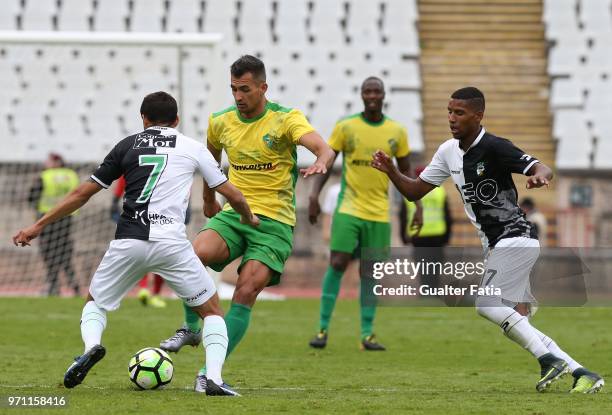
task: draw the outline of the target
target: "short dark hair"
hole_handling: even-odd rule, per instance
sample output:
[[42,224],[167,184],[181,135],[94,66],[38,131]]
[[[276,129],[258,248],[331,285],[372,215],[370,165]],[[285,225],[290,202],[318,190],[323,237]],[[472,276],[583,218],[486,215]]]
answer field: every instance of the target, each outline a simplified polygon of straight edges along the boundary
[[250,55],[243,55],[232,64],[230,69],[231,75],[238,79],[247,73],[251,73],[254,79],[261,81],[266,81],[266,72],[264,63],[258,58],[254,56]]
[[479,112],[485,110],[485,99],[484,95],[478,88],[474,87],[465,87],[455,91],[451,96],[452,99],[465,100],[469,102],[473,109]]
[[143,115],[151,122],[170,123],[174,122],[177,118],[178,108],[176,100],[169,94],[163,91],[159,91],[146,95],[141,105],[140,112]]
[[363,90],[364,87],[367,82],[374,81],[379,82],[383,90],[385,89],[383,80],[378,77],[374,76],[369,76],[362,82],[361,89]]

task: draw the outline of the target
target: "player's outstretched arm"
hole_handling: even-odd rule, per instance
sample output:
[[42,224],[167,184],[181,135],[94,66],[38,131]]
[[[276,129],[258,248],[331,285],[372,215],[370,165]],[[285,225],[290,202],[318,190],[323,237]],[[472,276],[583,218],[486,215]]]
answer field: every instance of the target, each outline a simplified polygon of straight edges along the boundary
[[433,189],[435,186],[420,179],[421,178],[412,179],[402,174],[393,163],[391,159],[387,154],[380,150],[379,150],[373,154],[372,166],[375,168],[387,174],[388,176],[400,193],[410,201],[415,201],[420,199]]
[[232,184],[228,180],[214,189],[225,197],[234,210],[241,215],[241,222],[253,226],[258,226],[260,221],[258,217],[254,214],[252,212],[243,194]]
[[336,156],[336,154],[317,132],[313,131],[302,136],[299,140],[299,144],[305,147],[314,154],[317,158],[313,165],[305,169],[300,169],[300,173],[306,178],[311,175],[318,174],[326,174],[331,167]]
[[37,237],[46,226],[72,213],[81,207],[95,194],[102,189],[102,186],[92,181],[86,181],[80,185],[70,193],[59,203],[42,217],[35,223],[29,227],[21,230],[12,238],[15,245],[27,246],[31,240]]
[[[321,213],[321,209],[319,201],[320,193],[325,184],[329,178],[332,172],[332,168],[330,167],[325,174],[320,175],[315,178],[311,192],[309,196],[309,208],[308,206],[309,222],[312,224],[316,224],[318,219],[319,214]],[[338,153],[333,150],[334,152],[334,157],[332,161],[332,167]]]
[[[420,200],[418,200],[413,203],[415,203],[416,209],[411,221],[410,226],[411,230],[414,230],[415,232],[413,236],[418,236],[423,226],[424,221],[423,216],[424,213],[422,204]],[[401,174],[407,176],[411,176],[411,172],[409,156],[402,157],[396,158],[398,168]],[[405,205],[402,203],[403,207]]]
[[531,167],[527,173],[529,177],[526,184],[527,189],[535,188],[539,188],[543,186],[549,186],[550,182],[553,178],[553,174],[552,169],[540,162],[537,162]]
[[[203,201],[204,199],[203,210],[205,217],[211,218],[215,215],[222,210],[220,203],[216,200],[215,193],[215,189],[211,189],[206,181],[207,180],[203,180]],[[208,142],[207,147],[210,152],[216,161],[220,164],[221,158],[221,150],[216,149],[215,147]]]

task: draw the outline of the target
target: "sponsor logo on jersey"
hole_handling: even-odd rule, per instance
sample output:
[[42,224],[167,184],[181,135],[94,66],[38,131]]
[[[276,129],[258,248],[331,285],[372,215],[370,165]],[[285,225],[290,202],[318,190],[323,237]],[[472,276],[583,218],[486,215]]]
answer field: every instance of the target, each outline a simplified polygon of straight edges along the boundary
[[371,165],[371,160],[355,159],[351,161],[351,164],[355,166],[368,167],[372,166]]
[[147,224],[146,220],[145,222],[145,217],[147,217],[143,214],[145,214],[146,210],[135,210],[134,216],[133,219],[138,220],[144,225],[146,226]]
[[490,202],[495,199],[499,192],[499,188],[496,181],[492,179],[486,179],[474,185],[475,184],[470,182],[462,186],[460,191],[458,185],[457,188],[463,197],[464,202],[465,204],[486,203]]
[[169,218],[162,214],[153,213],[149,212],[148,217],[150,224],[155,225],[167,225],[174,224],[174,220],[173,218]]
[[233,163],[231,164],[232,168],[238,171],[254,170],[258,171],[265,170],[273,170],[277,167],[271,162],[266,163],[244,164],[235,164]]
[[164,148],[176,148],[176,136],[168,136],[154,135],[147,133],[141,133],[136,136],[134,142],[133,148],[136,149]]

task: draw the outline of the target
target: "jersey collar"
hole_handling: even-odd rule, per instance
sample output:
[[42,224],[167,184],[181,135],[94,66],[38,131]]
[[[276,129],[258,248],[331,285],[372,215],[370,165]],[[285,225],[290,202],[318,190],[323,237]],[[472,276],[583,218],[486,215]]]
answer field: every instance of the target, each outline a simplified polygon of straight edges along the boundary
[[384,123],[387,118],[385,114],[383,112],[382,117],[382,118],[380,121],[376,122],[374,122],[367,120],[364,114],[364,112],[361,112],[360,115],[361,120],[367,124],[376,127],[381,125],[384,124]]
[[459,140],[457,140],[457,147],[462,154],[466,154],[471,149],[477,145],[478,145],[482,138],[486,132],[486,131],[483,125],[480,132],[477,137],[467,150],[467,151],[464,152],[459,145]]
[[236,112],[237,116],[241,122],[246,123],[252,123],[257,121],[264,117],[267,113],[270,107],[271,103],[267,101],[263,112],[255,117],[249,119],[242,117],[238,108],[236,108]]
[[171,127],[163,126],[158,126],[154,125],[147,128],[145,129],[148,130],[152,130],[169,131],[176,131],[176,129]]

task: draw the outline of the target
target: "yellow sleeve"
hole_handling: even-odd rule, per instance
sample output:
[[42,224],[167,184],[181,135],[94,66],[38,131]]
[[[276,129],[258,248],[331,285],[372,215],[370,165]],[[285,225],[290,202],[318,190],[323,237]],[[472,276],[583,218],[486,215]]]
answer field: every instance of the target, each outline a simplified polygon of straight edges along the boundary
[[213,116],[212,113],[209,117],[208,123],[207,136],[207,142],[211,144],[212,146],[218,150],[222,150],[222,146],[219,140],[219,137],[218,132],[216,127],[215,129],[215,124],[216,124],[213,120]]
[[293,144],[298,144],[300,138],[309,133],[315,131],[302,112],[298,110],[291,110],[287,115],[285,119],[285,127],[286,135]]
[[410,152],[410,148],[408,142],[407,130],[403,127],[400,128],[400,133],[397,151],[395,155],[395,157],[399,158],[407,156]]
[[329,146],[336,152],[342,152],[344,145],[344,139],[345,137],[340,122],[336,123],[336,124],[328,141]]

